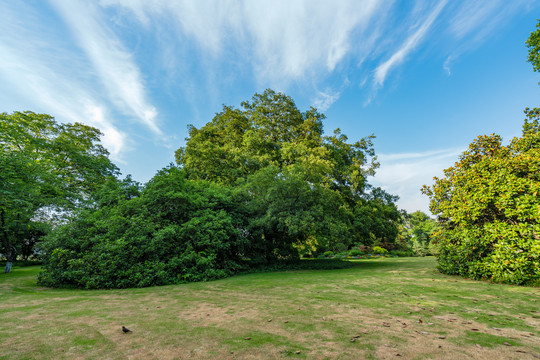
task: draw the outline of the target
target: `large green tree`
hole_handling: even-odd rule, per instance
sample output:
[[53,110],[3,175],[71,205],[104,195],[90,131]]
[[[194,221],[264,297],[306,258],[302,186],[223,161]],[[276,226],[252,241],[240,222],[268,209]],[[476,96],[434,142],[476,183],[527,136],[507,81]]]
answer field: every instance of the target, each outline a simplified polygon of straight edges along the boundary
[[[502,138],[496,134],[479,136],[460,157],[459,162],[444,171],[445,178],[435,178],[435,184],[430,187],[424,185],[422,191],[430,197],[430,210],[437,215],[441,228],[437,235],[440,242],[439,269],[446,273],[517,284],[540,283],[540,108],[527,109],[521,138],[514,138],[507,147],[502,144]],[[526,43],[529,50],[528,60],[533,66],[533,71],[540,71],[540,20],[536,31],[532,32]]]
[[251,100],[242,102],[240,108],[225,106],[212,120],[199,129],[190,126],[187,144],[176,152],[177,163],[184,169],[190,179],[207,180],[230,186],[237,186],[248,195],[247,203],[250,214],[250,232],[254,244],[274,249],[263,254],[285,257],[299,256],[295,249],[308,242],[320,249],[334,248],[338,244],[346,247],[356,243],[370,245],[374,243],[392,244],[397,236],[397,223],[400,217],[395,204],[396,199],[379,189],[372,189],[368,182],[368,177],[373,175],[378,165],[372,143],[373,134],[353,143],[337,128],[332,135],[324,135],[323,128],[324,115],[312,108],[304,112],[300,111],[290,97],[267,89],[263,94],[255,94]]
[[9,272],[12,264],[25,241],[38,233],[40,215],[45,209],[57,213],[65,212],[85,202],[91,193],[103,183],[106,177],[117,174],[117,169],[108,158],[108,153],[99,143],[101,133],[96,129],[79,123],[71,124],[59,124],[49,115],[30,112],[15,112],[11,114],[0,113],[0,200],[0,226],[1,250],[7,261],[5,272]]
[[439,237],[441,244],[439,259],[439,268],[445,273],[462,275],[474,278],[519,284],[537,282],[540,278],[540,130],[538,123],[539,109],[527,110],[522,137],[513,139],[508,146],[503,146],[501,137],[497,135],[479,136],[460,157],[460,161],[444,171],[445,178],[435,178],[435,183],[430,187],[424,186],[423,192],[431,198],[430,209],[436,215],[441,226]]
[[225,184],[234,184],[237,179],[244,178],[268,166],[275,166],[280,169],[297,167],[303,171],[305,178],[313,182],[323,183],[330,187],[346,189],[350,192],[361,194],[367,185],[366,177],[373,174],[377,166],[372,141],[373,136],[369,136],[351,144],[347,142],[348,138],[337,129],[332,136],[324,136],[322,120],[326,117],[313,108],[301,113],[290,97],[267,89],[264,93],[254,95],[251,101],[242,102],[240,110],[227,106],[208,123],[199,129],[190,126],[187,144],[176,151],[176,162],[185,169],[190,178],[208,180]]

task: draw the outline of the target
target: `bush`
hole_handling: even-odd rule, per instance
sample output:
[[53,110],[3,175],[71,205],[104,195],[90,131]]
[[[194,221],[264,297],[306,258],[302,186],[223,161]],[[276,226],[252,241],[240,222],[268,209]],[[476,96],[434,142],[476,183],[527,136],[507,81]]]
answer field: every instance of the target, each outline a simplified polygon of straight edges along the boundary
[[187,181],[180,169],[170,168],[158,173],[139,197],[115,201],[96,209],[88,209],[82,212],[71,222],[57,229],[47,237],[42,246],[44,254],[44,265],[38,279],[39,284],[52,287],[73,286],[87,288],[117,288],[140,287],[217,279],[229,276],[239,270],[240,254],[245,242],[240,233],[234,216],[225,210],[231,207],[231,199],[225,190],[214,184]]
[[390,253],[391,255],[399,257],[411,257],[415,255],[413,251],[407,250],[391,250]]
[[388,254],[388,250],[385,249],[378,246],[374,246],[376,247],[373,247],[373,253],[376,254],[383,255]]
[[348,255],[351,256],[361,256],[366,254],[362,251],[358,249],[352,249],[348,251]]

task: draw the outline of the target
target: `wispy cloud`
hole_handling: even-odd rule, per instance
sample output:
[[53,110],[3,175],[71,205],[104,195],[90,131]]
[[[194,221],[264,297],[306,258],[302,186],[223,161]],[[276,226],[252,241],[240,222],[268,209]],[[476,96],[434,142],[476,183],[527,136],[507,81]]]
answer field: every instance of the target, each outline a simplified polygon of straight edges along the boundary
[[405,153],[383,154],[377,156],[381,164],[373,180],[373,185],[381,187],[390,193],[401,196],[397,206],[411,212],[419,210],[429,213],[429,202],[428,198],[420,194],[420,188],[424,185],[432,185],[434,176],[442,176],[443,170],[453,165],[458,159],[458,155],[466,149],[463,148],[441,149],[440,150],[412,153]]
[[[23,12],[25,16],[7,16],[14,11],[7,7],[1,7],[2,13],[6,16],[0,24],[0,78],[4,85],[10,89],[10,95],[14,97],[25,97],[25,101],[21,108],[15,108],[16,104],[0,102],[5,110],[32,110],[38,112],[46,112],[64,121],[79,122],[100,128],[104,134],[103,143],[110,152],[114,161],[122,162],[122,152],[127,149],[126,134],[118,129],[107,115],[106,105],[89,91],[85,90],[85,84],[90,84],[90,79],[77,75],[77,70],[67,64],[76,63],[75,68],[84,66],[77,54],[60,47],[61,41],[55,38],[57,34],[44,27],[29,27],[27,23],[39,23],[39,14],[35,14],[31,8],[24,7],[18,11]],[[50,46],[53,38],[58,47]]]
[[374,72],[374,85],[377,87],[381,87],[390,71],[397,66],[403,63],[406,57],[410,54],[412,50],[416,48],[423,39],[432,25],[447,3],[447,0],[441,0],[438,4],[430,13],[418,29],[414,31],[412,35],[410,35],[399,49],[393,53],[391,57],[376,68]]
[[450,75],[452,65],[462,54],[476,49],[479,43],[486,41],[498,28],[502,28],[517,12],[527,10],[527,5],[531,5],[531,1],[525,0],[516,0],[512,1],[498,0],[485,1],[481,0],[470,0],[456,6],[456,10],[449,16],[448,23],[448,30],[450,34],[457,42],[455,46],[443,64],[443,69]]
[[[101,3],[108,6],[121,6],[130,10],[145,24],[174,20],[182,39],[186,37],[195,41],[202,50],[217,58],[227,49],[232,49],[244,59],[248,59],[254,76],[258,82],[278,87],[286,85],[291,81],[334,71],[343,58],[352,51],[351,34],[358,35],[368,31],[370,22],[392,1],[386,0],[368,0],[360,2],[352,0],[334,2],[318,0],[314,1],[303,0],[293,1],[286,0],[266,1],[173,1],[159,0],[153,1],[105,0]],[[366,37],[372,37],[370,32]]]
[[328,89],[325,91],[319,91],[315,98],[313,100],[313,106],[319,110],[319,111],[323,112],[327,111],[334,102],[338,100],[341,94],[338,92]]
[[78,40],[78,44],[86,53],[113,102],[128,115],[134,116],[146,125],[156,134],[163,134],[157,124],[157,109],[150,104],[146,97],[144,84],[139,70],[129,53],[115,35],[108,27],[97,7],[90,2],[75,0],[66,1],[58,0],[52,0],[53,3]]

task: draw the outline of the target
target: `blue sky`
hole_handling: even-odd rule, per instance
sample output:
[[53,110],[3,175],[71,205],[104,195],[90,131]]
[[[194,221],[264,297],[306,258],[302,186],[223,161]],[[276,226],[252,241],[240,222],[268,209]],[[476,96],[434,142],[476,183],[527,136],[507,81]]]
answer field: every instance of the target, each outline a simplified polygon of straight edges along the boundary
[[138,0],[28,0],[24,1],[0,1],[0,112],[29,110],[53,115],[60,122],[80,121],[99,128],[104,132],[103,142],[124,175],[131,174],[137,181],[146,182],[158,170],[174,160],[174,151],[185,143],[188,123],[201,127],[225,104],[234,106],[267,88],[284,92],[292,97],[302,111],[313,105],[326,114],[325,131],[329,134],[339,126],[352,142],[372,133],[376,135],[375,148],[382,166],[371,183],[401,197],[398,206],[409,211],[428,210],[428,199],[419,193],[419,188],[452,164],[472,140],[480,134],[498,133],[506,139],[520,135],[524,108],[540,106],[540,77],[526,61],[527,51],[524,43],[540,17],[540,1],[475,0],[401,1],[377,0],[200,1]]

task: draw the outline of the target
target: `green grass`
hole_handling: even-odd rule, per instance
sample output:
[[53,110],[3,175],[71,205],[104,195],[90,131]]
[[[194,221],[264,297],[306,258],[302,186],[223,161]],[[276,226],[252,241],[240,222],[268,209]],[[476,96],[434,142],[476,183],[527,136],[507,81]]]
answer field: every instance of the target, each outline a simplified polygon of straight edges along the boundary
[[[15,267],[11,274],[0,274],[0,359],[126,359],[274,359],[288,358],[311,359],[380,359],[389,358],[418,359],[444,358],[533,359],[540,354],[540,289],[478,282],[440,274],[435,271],[435,258],[392,258],[355,261],[352,268],[336,270],[317,270],[246,274],[218,281],[129,290],[83,290],[42,288],[34,284],[39,267]],[[134,331],[130,335],[120,331],[122,324]]]

